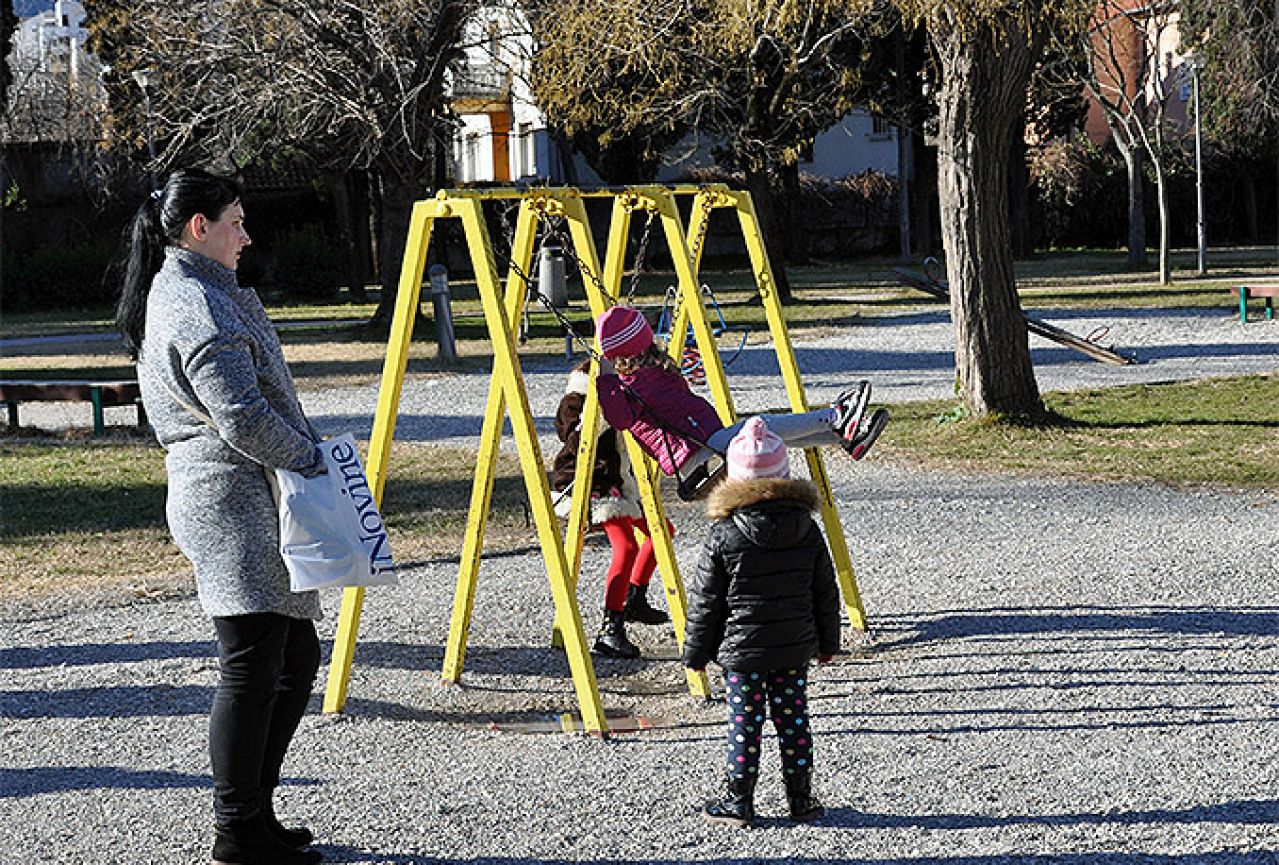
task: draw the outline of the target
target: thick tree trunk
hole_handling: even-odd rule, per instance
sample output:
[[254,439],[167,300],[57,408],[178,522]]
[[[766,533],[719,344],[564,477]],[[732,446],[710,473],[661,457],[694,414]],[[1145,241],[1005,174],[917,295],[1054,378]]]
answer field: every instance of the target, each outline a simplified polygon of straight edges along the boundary
[[1143,159],[1144,151],[1140,146],[1121,146],[1120,150],[1125,164],[1128,186],[1128,244],[1127,267],[1134,270],[1144,268],[1147,264],[1145,225]]
[[747,170],[746,175],[746,186],[751,195],[780,300],[784,303],[789,302],[792,296],[785,264],[784,246],[775,213],[773,192],[770,175],[767,170]]
[[972,415],[1000,414],[1027,417],[1042,415],[1043,408],[1029,353],[1028,334],[1016,292],[1008,213],[1008,158],[1025,99],[1031,53],[1026,34],[1009,24],[983,25],[968,37],[954,31],[932,33],[942,66],[942,85],[939,97],[939,184],[942,230],[956,339],[956,368],[959,392]]
[[801,190],[798,163],[791,163],[778,166],[778,176],[781,188],[781,194],[774,202],[774,216],[781,228],[785,254],[787,263],[801,265],[809,263],[808,231],[806,230],[800,204]]
[[[1030,220],[1029,171],[1027,160],[1027,149],[1023,135],[1015,129],[1010,147],[1009,174],[1010,225],[1012,242],[1012,251],[1015,258],[1027,258],[1033,253]],[[1016,123],[1020,126],[1024,126],[1024,116],[1019,116]]]

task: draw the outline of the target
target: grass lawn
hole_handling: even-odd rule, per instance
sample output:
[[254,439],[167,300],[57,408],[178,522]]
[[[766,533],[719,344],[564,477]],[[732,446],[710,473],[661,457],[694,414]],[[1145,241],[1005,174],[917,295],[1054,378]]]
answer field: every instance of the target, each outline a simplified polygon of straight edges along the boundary
[[[1022,472],[1045,476],[1279,490],[1279,461],[1269,458],[1279,444],[1279,375],[1046,394],[1057,421],[1038,427],[965,420],[953,401],[899,405],[878,448],[881,456],[963,472]],[[123,600],[191,589],[187,565],[168,538],[164,523],[164,455],[153,442],[119,429],[100,441],[83,435],[0,438],[0,545],[0,610],[78,592]],[[1150,273],[1124,273],[1122,252],[1044,256],[1017,264],[1026,308],[1064,306],[1217,306],[1234,309],[1229,284],[1279,274],[1279,256],[1269,248],[1216,253],[1212,281],[1179,274],[1172,286],[1158,286]],[[475,452],[414,443],[396,443],[383,503],[398,560],[408,562],[458,554],[465,531]],[[292,369],[302,389],[378,381],[386,342],[365,328],[372,304],[272,307]],[[873,316],[937,302],[896,282],[890,260],[792,269],[797,300],[786,308],[789,327],[798,335],[811,335]],[[129,361],[99,341],[14,348],[0,358],[0,378],[133,378]],[[526,545],[531,537],[523,484],[515,457],[503,457],[494,492],[485,549],[492,551]],[[455,328],[461,364],[488,367],[489,347],[473,284],[454,283]],[[56,316],[7,316],[0,330],[1,338],[108,330],[109,316],[102,312]],[[750,303],[750,274],[707,273],[730,322],[763,331],[763,309]],[[552,315],[534,311],[524,353],[563,357],[563,335]],[[410,371],[416,375],[444,373],[428,324],[410,350]],[[648,273],[636,294],[641,304],[658,307],[670,274]],[[578,290],[570,318],[590,321]],[[1179,266],[1192,267],[1191,252]]]

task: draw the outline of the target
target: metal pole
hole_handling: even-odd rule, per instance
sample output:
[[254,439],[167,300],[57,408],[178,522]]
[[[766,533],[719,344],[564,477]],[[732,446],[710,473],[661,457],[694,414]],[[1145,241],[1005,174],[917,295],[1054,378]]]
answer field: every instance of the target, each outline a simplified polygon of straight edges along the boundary
[[1199,80],[1200,67],[1198,62],[1191,62],[1193,107],[1195,118],[1194,128],[1195,140],[1195,161],[1197,208],[1197,271],[1199,275],[1207,275],[1206,252],[1206,228],[1202,160],[1202,128],[1199,89]]

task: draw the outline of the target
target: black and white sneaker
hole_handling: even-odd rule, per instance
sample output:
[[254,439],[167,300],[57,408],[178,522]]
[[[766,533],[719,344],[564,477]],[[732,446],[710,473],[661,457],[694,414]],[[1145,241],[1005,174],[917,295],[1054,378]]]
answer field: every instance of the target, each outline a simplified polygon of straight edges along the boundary
[[871,384],[867,381],[861,381],[853,388],[840,394],[832,403],[835,414],[831,425],[836,434],[847,442],[855,436],[863,417],[871,395]]
[[845,448],[856,461],[864,457],[886,426],[889,419],[889,412],[883,408],[878,408],[860,422],[854,436],[845,442]]

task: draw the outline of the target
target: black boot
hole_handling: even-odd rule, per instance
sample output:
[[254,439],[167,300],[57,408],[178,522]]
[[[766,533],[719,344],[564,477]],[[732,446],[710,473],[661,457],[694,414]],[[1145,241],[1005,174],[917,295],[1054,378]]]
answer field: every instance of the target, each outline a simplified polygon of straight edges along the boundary
[[249,820],[236,822],[217,827],[212,853],[213,865],[315,865],[323,861],[323,855],[317,851],[299,850],[289,846],[271,833],[261,813]]
[[605,615],[592,650],[597,653],[607,657],[632,659],[641,657],[640,649],[628,639],[625,629],[625,615],[623,610],[605,610]]
[[263,796],[262,812],[265,823],[271,834],[288,846],[297,849],[302,849],[310,846],[314,841],[313,833],[309,829],[302,827],[289,828],[282,825],[275,816],[270,791]]
[[824,814],[824,808],[818,800],[812,795],[811,782],[812,777],[811,772],[805,772],[784,777],[789,809],[790,818],[797,822],[808,822],[816,819]]
[[647,596],[647,585],[641,586],[631,585],[628,589],[624,610],[626,621],[654,625],[663,624],[670,620],[666,613],[650,605]]
[[754,818],[753,797],[755,785],[755,777],[751,776],[741,778],[729,776],[727,782],[728,794],[723,799],[707,801],[703,809],[703,816],[706,822],[723,824],[742,828],[750,826]]

